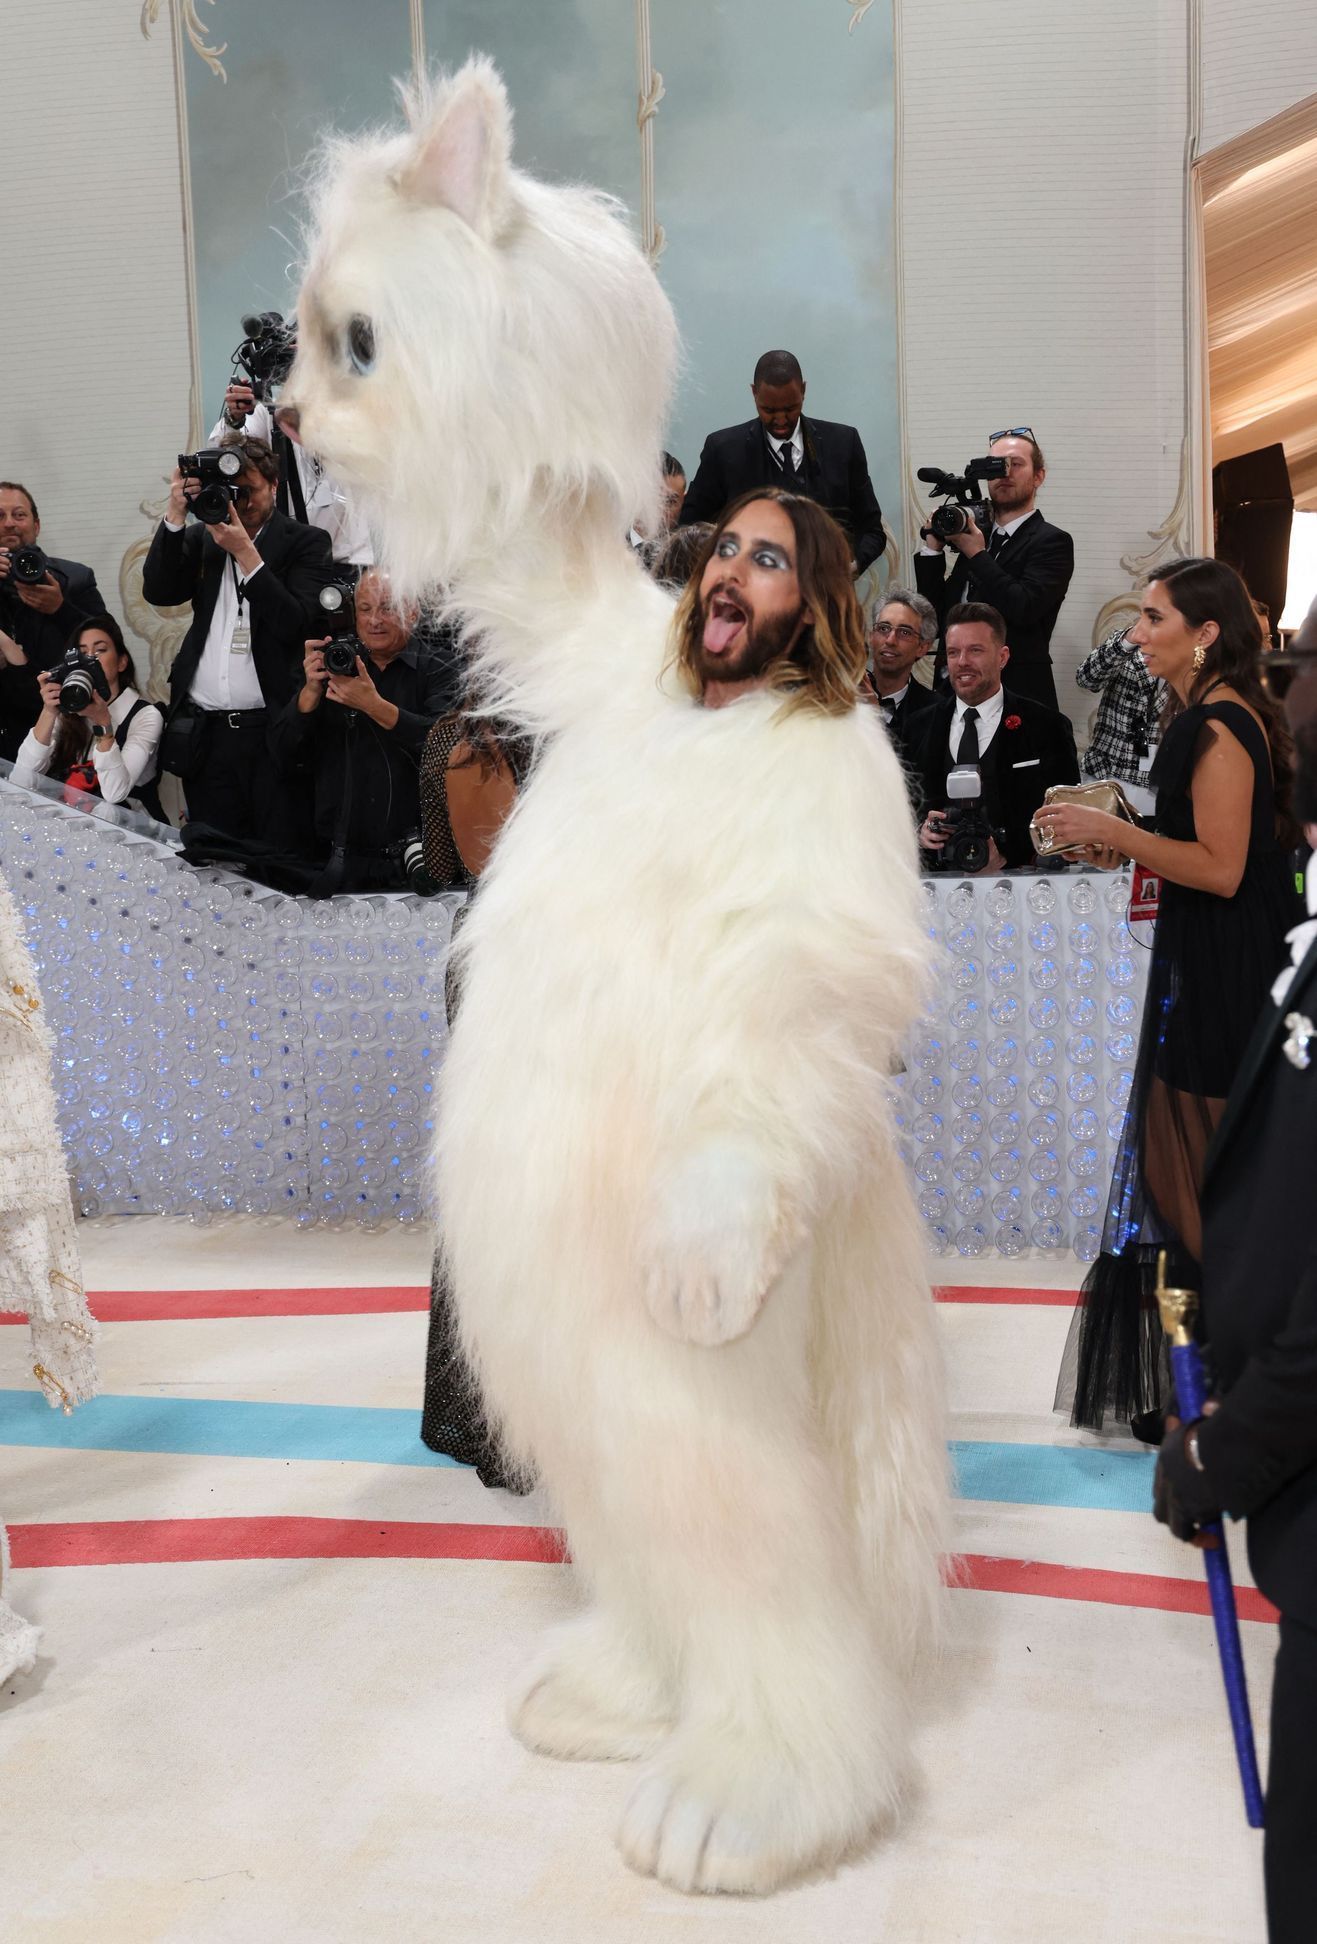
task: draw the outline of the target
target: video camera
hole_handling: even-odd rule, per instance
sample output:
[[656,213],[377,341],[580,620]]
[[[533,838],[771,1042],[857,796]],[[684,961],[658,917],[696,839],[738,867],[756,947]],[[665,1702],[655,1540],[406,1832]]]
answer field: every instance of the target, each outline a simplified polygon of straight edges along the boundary
[[356,577],[344,576],[320,589],[318,598],[324,627],[334,638],[324,650],[324,662],[329,675],[346,677],[355,674],[358,658],[366,653],[356,633],[355,608]]
[[246,380],[258,402],[268,400],[273,389],[287,378],[295,356],[297,343],[296,320],[288,321],[277,310],[244,315],[241,322],[245,337],[233,354],[231,360],[234,381]]
[[217,447],[178,456],[178,469],[184,479],[195,478],[201,483],[201,492],[188,499],[188,509],[204,524],[218,524],[227,522],[229,509],[236,496],[236,481],[244,466],[243,454],[235,448]]
[[983,807],[981,773],[978,764],[957,764],[949,772],[947,778],[947,805],[942,814],[946,841],[939,851],[924,851],[923,860],[927,869],[947,874],[972,875],[983,869],[989,861],[993,828]]
[[921,530],[921,534],[929,533],[944,541],[969,530],[971,523],[976,523],[986,532],[990,522],[989,509],[979,490],[980,482],[1006,476],[1008,463],[1001,457],[986,456],[968,460],[962,475],[955,475],[936,468],[918,469],[917,478],[931,486],[933,495],[947,502],[933,510],[927,528]]
[[68,651],[62,661],[50,670],[50,679],[59,683],[58,707],[62,715],[77,716],[98,696],[107,703],[111,700],[109,682],[99,659],[73,648]]
[[42,583],[48,571],[48,558],[40,547],[33,544],[14,547],[10,552],[7,579],[21,584],[34,586]]

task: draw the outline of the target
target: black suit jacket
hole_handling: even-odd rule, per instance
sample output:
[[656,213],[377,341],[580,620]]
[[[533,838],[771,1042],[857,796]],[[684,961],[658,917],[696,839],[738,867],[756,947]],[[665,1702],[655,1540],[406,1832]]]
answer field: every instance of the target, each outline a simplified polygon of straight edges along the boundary
[[1284,1612],[1317,1626],[1317,1117],[1317,1038],[1310,1044],[1306,1068],[1285,1055],[1291,1015],[1317,1022],[1317,955],[1309,951],[1279,1009],[1269,1003],[1246,1053],[1205,1166],[1203,1190],[1202,1326],[1222,1407],[1199,1430],[1199,1453],[1227,1511],[1248,1518],[1249,1559],[1259,1588]]
[[12,761],[20,744],[42,709],[36,674],[54,667],[66,650],[69,636],[83,620],[105,612],[105,604],[91,568],[71,560],[48,556],[49,570],[63,589],[63,605],[49,617],[20,601],[10,582],[0,583],[0,627],[21,645],[27,658],[25,667],[13,667],[0,657],[0,758]]
[[[1047,522],[1036,509],[1008,539],[997,558],[991,558],[986,550],[968,562],[950,546],[940,554],[917,552],[914,558],[917,589],[933,602],[942,626],[951,607],[962,600],[982,600],[997,608],[1005,618],[1010,656],[1009,676],[1013,691],[1056,710],[1057,698],[1049,651],[1050,640],[1075,567],[1073,537]],[[936,667],[940,674],[946,660],[940,649]]]
[[[984,801],[989,820],[999,832],[997,840],[1007,864],[1014,866],[1032,862],[1036,854],[1027,828],[1048,787],[1080,780],[1073,731],[1066,717],[1009,689],[1003,689],[1003,712],[999,726],[980,763]],[[956,698],[949,690],[920,716],[920,738],[915,759],[921,795],[921,813],[947,806],[946,780],[953,763],[949,743]]]
[[[278,707],[300,686],[305,640],[323,635],[317,592],[334,578],[330,536],[324,530],[296,522],[275,509],[255,542],[265,566],[247,584],[244,598],[250,614],[252,658],[267,707]],[[193,620],[170,669],[170,715],[186,700],[204,649],[223,574],[230,570],[230,558],[216,543],[205,525],[192,522],[175,533],[162,522],[153,539],[142,570],[145,599],[156,606],[193,605]]]
[[[850,541],[858,575],[886,548],[880,509],[871,482],[865,453],[857,428],[802,416],[805,467],[791,488],[823,505],[841,525]],[[687,489],[679,523],[716,522],[726,506],[746,490],[783,484],[783,475],[758,417],[746,423],[711,432],[705,440],[697,472]]]

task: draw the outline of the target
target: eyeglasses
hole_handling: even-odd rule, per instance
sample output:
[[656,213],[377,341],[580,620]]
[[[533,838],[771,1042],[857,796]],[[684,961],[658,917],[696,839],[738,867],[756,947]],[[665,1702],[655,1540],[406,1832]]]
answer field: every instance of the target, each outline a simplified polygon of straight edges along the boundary
[[872,633],[882,639],[893,639],[904,642],[916,641],[921,638],[919,631],[904,624],[895,625],[879,621],[872,627]]
[[1294,682],[1302,676],[1317,672],[1317,650],[1263,650],[1258,659],[1259,672],[1264,689],[1276,701],[1283,702]]
[[988,440],[989,445],[1005,437],[1019,437],[1034,440],[1035,436],[1032,428],[1028,426],[1007,427],[990,433]]

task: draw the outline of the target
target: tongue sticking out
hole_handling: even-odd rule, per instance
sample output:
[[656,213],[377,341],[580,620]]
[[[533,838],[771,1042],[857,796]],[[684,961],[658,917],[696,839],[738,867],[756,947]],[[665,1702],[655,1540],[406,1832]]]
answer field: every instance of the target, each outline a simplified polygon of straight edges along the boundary
[[709,653],[722,654],[741,630],[744,624],[741,616],[710,616],[706,621],[704,631],[704,647]]

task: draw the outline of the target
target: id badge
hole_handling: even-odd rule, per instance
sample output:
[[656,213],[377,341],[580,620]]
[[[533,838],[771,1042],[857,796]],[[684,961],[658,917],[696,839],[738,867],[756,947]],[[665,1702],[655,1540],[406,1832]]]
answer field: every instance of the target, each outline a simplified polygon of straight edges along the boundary
[[230,642],[230,652],[234,654],[251,655],[251,632],[249,623],[241,618],[235,625]]

